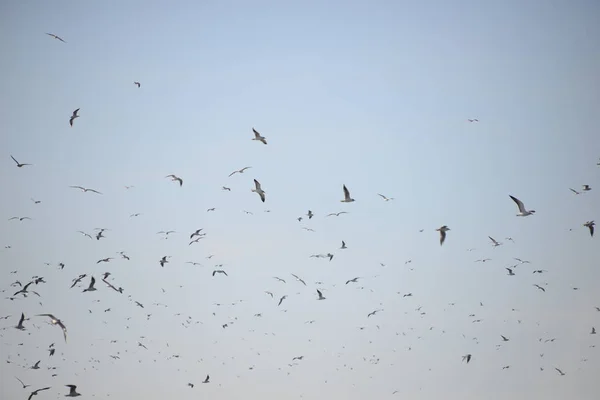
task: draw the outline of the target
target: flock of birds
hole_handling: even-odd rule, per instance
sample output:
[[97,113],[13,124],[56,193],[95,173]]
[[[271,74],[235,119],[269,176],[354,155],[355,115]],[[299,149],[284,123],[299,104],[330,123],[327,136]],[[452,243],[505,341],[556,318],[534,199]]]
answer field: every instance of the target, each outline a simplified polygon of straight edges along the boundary
[[[27,299],[31,295],[42,297],[34,288],[46,282],[43,276],[33,276],[30,281],[15,280],[10,286],[19,288],[7,298],[11,300]],[[66,346],[68,342],[68,328],[61,319],[50,313],[38,313],[35,317],[44,318],[51,325],[60,329]],[[82,292],[87,293],[97,291],[95,276],[82,273],[73,279],[70,288],[76,287],[87,278],[89,282]],[[10,318],[15,320],[14,328],[20,331],[27,331],[32,320],[26,316],[30,314],[24,311],[18,316],[2,316],[0,319],[6,320]],[[526,208],[525,204],[514,195],[508,196],[516,205],[519,217],[529,217],[535,215],[535,210]],[[267,193],[257,179],[253,179],[254,187],[249,190],[258,195],[262,203],[267,202]],[[124,293],[124,289],[108,279],[112,273],[108,272],[103,274],[102,281],[108,288],[120,294]],[[92,240],[99,241],[105,237],[106,228],[98,228],[93,235],[82,231],[77,232]],[[190,246],[206,238],[206,234],[201,227],[189,235]],[[444,245],[450,228],[445,224],[435,230],[439,233],[439,246]],[[356,203],[347,186],[343,184],[341,203]],[[67,384],[68,392],[63,396],[68,397],[81,396],[75,384]],[[251,140],[267,145],[267,139],[252,127],[253,136]],[[184,184],[183,178],[174,174],[164,176],[182,188]],[[102,195],[101,191],[81,186],[69,186],[82,192]],[[212,273],[213,278],[217,275],[229,276],[221,264],[217,264]],[[52,388],[44,387],[28,392],[28,400]],[[69,118],[69,125],[73,128],[75,119],[80,118],[80,108],[76,108]],[[595,220],[589,220],[582,225],[589,230],[590,237],[594,236]],[[580,190],[568,189],[576,195],[592,191],[591,186],[585,183]],[[12,154],[10,156],[18,168],[34,167],[34,164],[20,162]],[[335,255],[330,252],[325,254],[312,254],[310,258],[324,258],[332,261]],[[284,295],[276,299],[271,291],[264,292],[276,300],[277,306],[281,306],[288,296]],[[253,167],[247,166],[229,173],[228,177],[244,173]],[[163,269],[169,262],[170,256],[164,256],[156,261]],[[7,220],[21,222],[32,219],[26,216],[13,216]],[[316,300],[326,300],[321,288],[316,288]],[[345,280],[345,285],[356,283],[363,277],[356,277]],[[115,257],[107,257],[97,261],[96,264],[109,263]],[[176,231],[157,231],[166,239]],[[503,244],[492,237],[488,236],[494,248]],[[376,193],[385,202],[393,201],[395,198]],[[301,285],[308,285],[299,275],[291,274]],[[383,310],[378,308],[367,314],[367,318],[371,318]],[[469,363],[472,359],[472,354],[467,354],[461,357],[464,362]],[[338,216],[349,213],[347,210],[328,214],[326,216]],[[508,275],[513,276],[516,265],[506,268]],[[32,386],[15,377],[25,390]],[[66,43],[61,37],[51,33],[46,34],[57,40]],[[129,256],[122,252],[117,252],[122,259],[129,260]],[[312,220],[314,213],[309,209],[305,217]],[[206,384],[210,383],[210,375],[206,375],[202,383]],[[346,242],[342,240],[340,250],[348,249]],[[55,352],[54,343],[49,346],[50,356]],[[40,360],[30,367],[30,369],[39,369]],[[546,288],[538,284],[533,285],[544,293]],[[530,261],[514,258],[520,264],[526,264]],[[295,356],[291,362],[303,360],[303,356]],[[556,366],[555,370],[562,376],[566,374]],[[479,119],[468,119],[468,123],[478,123]],[[282,283],[286,283],[285,278],[273,277]],[[538,269],[532,272],[540,274],[547,271]],[[141,302],[134,301],[138,307],[145,308]],[[134,85],[141,89],[141,83],[135,80]],[[501,334],[502,341],[506,342],[510,339]],[[596,329],[592,326],[590,334],[596,334]],[[231,191],[229,187],[223,185],[222,190]],[[203,265],[196,262],[188,261],[191,265]],[[64,270],[65,264],[60,262],[59,268]],[[187,386],[194,389],[194,384],[190,381]],[[138,217],[140,213],[130,214],[130,217]],[[410,297],[413,293],[406,293],[402,297]],[[489,258],[476,260],[485,263]],[[42,201],[31,199],[37,205]],[[147,348],[139,341],[137,346]],[[297,221],[302,221],[304,216],[299,216]],[[131,189],[135,186],[125,186],[126,189]],[[216,210],[212,207],[208,212]],[[7,363],[15,363],[8,359]],[[510,237],[505,239],[513,241]],[[600,308],[595,307],[599,313]],[[224,324],[223,329],[229,325]],[[506,365],[503,369],[510,368]],[[6,379],[3,384],[8,384]],[[310,231],[310,228],[302,228]],[[10,249],[10,245],[4,248]],[[59,309],[57,315],[61,315]]]

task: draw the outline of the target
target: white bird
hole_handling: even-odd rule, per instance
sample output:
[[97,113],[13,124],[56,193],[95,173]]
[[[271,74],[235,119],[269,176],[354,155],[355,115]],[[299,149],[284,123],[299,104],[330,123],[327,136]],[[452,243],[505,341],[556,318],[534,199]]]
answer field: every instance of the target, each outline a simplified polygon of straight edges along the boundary
[[496,241],[495,239],[490,236],[487,237],[492,241],[494,247],[496,247],[502,245],[502,243]]
[[444,245],[443,244],[446,238],[446,232],[450,230],[446,225],[445,225],[435,230],[440,232],[440,245]]
[[94,287],[95,283],[95,279],[92,275],[88,288],[83,290],[83,292],[94,291],[98,290]]
[[260,135],[258,131],[256,131],[253,127],[252,130],[254,134],[255,137],[251,140],[256,140],[261,142],[265,144],[266,145],[267,143],[266,138]]
[[48,35],[56,39],[61,41],[62,42],[66,43],[66,41],[65,41],[60,37],[54,34],[50,33],[45,33]]
[[263,203],[264,201],[265,203],[265,193],[262,189],[260,183],[255,179],[254,178],[255,188],[250,191],[257,193],[260,197]]
[[347,203],[356,201],[354,199],[350,197],[350,193],[346,186],[344,185],[343,184],[344,199],[340,201],[342,202],[346,202]]
[[175,175],[171,174],[172,175],[168,175],[164,178],[171,178],[172,181],[178,181],[180,185],[180,188],[183,184],[183,180]]
[[236,173],[240,173],[240,174],[244,172],[244,171],[253,167],[249,166],[247,167],[245,167],[239,170],[233,171],[230,175],[229,173],[229,177],[230,177]]
[[75,110],[74,110],[71,117],[70,118],[69,122],[71,127],[73,126],[73,120],[79,117],[78,112],[80,108],[79,108]]
[[322,295],[322,292],[318,289],[316,289],[317,293],[319,297],[318,296],[318,300],[323,300],[327,299]]
[[590,191],[591,189],[591,187],[589,185],[585,184],[583,185],[582,186],[582,191]]
[[382,194],[378,194],[380,193],[377,194],[385,200],[383,201],[387,201],[385,202],[392,200],[394,200],[394,198],[389,198],[387,197]]
[[589,228],[590,234],[593,238],[594,233],[594,229],[595,223],[594,221],[589,221],[582,225]]
[[508,196],[517,204],[519,210],[519,214],[516,215],[519,216],[523,216],[523,217],[531,215],[535,213],[535,210],[526,210],[526,209],[522,201],[511,195]]
[[51,314],[40,314],[36,316],[44,316],[49,317],[52,325],[57,325],[62,329],[65,342],[67,342],[67,329],[66,327],[61,321]]
[[70,388],[70,389],[69,393],[64,397],[76,397],[81,395],[81,394],[76,392],[76,385],[65,385],[65,386]]

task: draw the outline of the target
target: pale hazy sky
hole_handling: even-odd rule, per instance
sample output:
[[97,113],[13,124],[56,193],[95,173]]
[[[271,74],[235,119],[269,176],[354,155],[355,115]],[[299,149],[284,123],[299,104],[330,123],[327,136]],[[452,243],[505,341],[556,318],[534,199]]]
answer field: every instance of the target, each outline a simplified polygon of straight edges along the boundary
[[[600,136],[597,123],[600,110],[600,5],[594,1],[429,1],[128,1],[80,2],[5,1],[0,4],[0,185],[0,242],[1,282],[0,319],[0,398],[25,400],[33,389],[52,386],[34,400],[64,398],[67,384],[76,384],[83,398],[279,399],[597,399],[599,389],[600,335],[589,335],[593,325],[600,331],[600,245],[581,224],[600,217]],[[48,283],[33,286],[40,295],[9,299],[17,289],[11,283],[29,281],[36,274]],[[59,330],[38,313],[53,313],[67,325],[70,341],[65,345]],[[519,197],[536,215],[520,219],[509,194]],[[94,232],[94,228],[109,228],[102,240],[90,240],[76,231]],[[256,177],[268,195],[265,205],[251,190]],[[189,234],[202,227],[207,237],[189,247]],[[452,228],[442,247],[435,229],[443,225]],[[112,290],[100,280],[106,270],[123,295]],[[97,292],[81,293],[91,274],[96,278]],[[252,126],[267,137],[268,146],[252,140]],[[344,183],[357,202],[340,203]],[[70,189],[73,184],[100,190],[102,196]],[[515,257],[530,261],[506,275]],[[26,313],[25,332],[14,329],[21,312]],[[164,178],[168,173],[183,177],[183,187]],[[79,274],[89,275],[76,288],[68,289]],[[330,261],[309,256],[329,252],[336,256]],[[35,165],[17,168],[9,156]],[[80,116],[70,128],[69,116],[78,107]],[[210,274],[219,263],[229,276]],[[155,232],[177,230],[166,241]],[[583,184],[591,184],[591,192],[575,195]],[[493,249],[488,234],[505,244]],[[253,168],[228,178],[229,173],[246,166]],[[165,255],[172,256],[163,269],[157,262]],[[317,301],[316,288],[321,288],[327,300]],[[52,342],[57,350],[52,358],[46,350]],[[14,376],[33,386],[23,390]],[[310,209],[316,216],[296,221]],[[460,361],[468,352],[473,358],[468,365]],[[306,287],[292,277],[292,272],[306,281]],[[385,203],[377,192],[396,199]],[[58,34],[65,44],[44,33]],[[28,369],[40,359],[40,370]],[[32,220],[7,220],[28,215]],[[113,256],[109,264],[95,262]]]

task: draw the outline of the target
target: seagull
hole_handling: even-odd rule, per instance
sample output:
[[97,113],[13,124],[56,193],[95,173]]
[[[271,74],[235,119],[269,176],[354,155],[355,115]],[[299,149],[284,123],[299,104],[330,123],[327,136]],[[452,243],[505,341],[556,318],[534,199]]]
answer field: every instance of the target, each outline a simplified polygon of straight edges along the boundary
[[440,246],[443,245],[444,242],[446,238],[446,232],[450,230],[446,225],[443,225],[443,226],[435,230],[440,232]]
[[65,395],[65,397],[76,397],[82,395],[76,392],[76,385],[65,385],[65,386],[70,388],[70,390],[69,394]]
[[76,188],[82,190],[84,192],[91,192],[99,194],[103,194],[93,189],[86,188],[79,186],[69,186],[72,188]]
[[347,249],[347,247],[345,243],[346,242],[342,240],[342,247],[341,245],[340,249]]
[[20,318],[17,326],[15,326],[15,328],[21,330],[25,330],[25,326],[24,328],[23,323],[25,319],[24,313],[23,312]]
[[22,221],[26,219],[31,220],[31,218],[29,217],[12,217],[8,220],[12,220],[19,219],[17,220]]
[[355,278],[348,280],[347,280],[345,284],[347,285],[348,284],[351,282],[352,282],[356,283],[360,277],[355,277]]
[[275,276],[275,277],[272,278],[276,279],[281,282],[285,283],[287,282],[283,279]]
[[266,145],[267,143],[266,138],[260,135],[258,131],[256,131],[253,127],[252,130],[254,134],[255,137],[251,140],[255,140],[260,141]]
[[204,236],[199,236],[195,239],[193,240],[188,244],[190,245],[194,243],[198,243],[200,241],[198,240],[204,239]]
[[330,253],[327,253],[326,257],[330,258],[329,259],[330,262],[334,256],[334,255]]
[[17,377],[14,378],[16,379],[20,382],[23,387],[24,390],[26,388],[32,385],[26,385]]
[[210,378],[208,374],[205,379],[202,383],[209,383],[209,380]]
[[322,292],[318,289],[316,289],[318,296],[318,300],[323,300],[327,299],[322,295]]
[[545,292],[545,289],[539,285],[537,284],[532,285],[534,286],[540,290],[544,292]]
[[517,204],[519,210],[519,214],[516,215],[519,216],[523,216],[523,217],[531,215],[535,213],[535,210],[526,210],[524,204],[520,200],[515,197],[511,195],[508,196]]
[[309,217],[309,219],[313,219],[312,218],[314,215],[311,210],[308,210],[308,213],[305,215]]
[[40,360],[38,361],[31,367],[29,368],[32,369],[38,369],[40,368],[39,365],[41,361]]
[[73,120],[79,117],[78,112],[81,109],[79,108],[75,110],[74,110],[71,117],[70,118],[69,122],[71,127],[73,126]]
[[347,212],[344,211],[336,213],[331,213],[326,216],[326,217],[333,216],[340,216],[338,215],[349,213]]
[[279,307],[282,303],[284,299],[285,300],[287,297],[287,295],[285,295],[281,297],[279,301],[278,305]]
[[589,185],[585,184],[583,185],[582,186],[582,191],[590,191],[591,189],[591,187]]
[[508,341],[510,340],[506,337],[502,335],[501,336],[503,341],[507,342]]
[[462,361],[466,361],[467,365],[469,363],[472,357],[472,355],[470,354],[468,354],[462,357]]
[[38,389],[32,392],[31,393],[28,398],[28,400],[31,400],[32,397],[37,395],[38,393],[38,392],[50,389],[52,387],[46,387],[44,388]]
[[344,200],[341,200],[341,202],[350,203],[348,202],[352,202],[356,201],[354,199],[350,197],[350,193],[346,186],[344,185],[343,184]]
[[589,221],[582,225],[589,228],[590,234],[593,238],[594,233],[594,229],[595,223],[594,221]]
[[468,122],[472,123],[475,122],[479,122],[479,120],[477,119],[468,119]]
[[91,239],[93,239],[92,236],[82,231],[77,231],[77,232],[82,234],[83,235],[90,238]]
[[94,287],[95,283],[95,279],[92,275],[88,288],[83,290],[83,292],[94,291],[98,290]]
[[16,296],[21,293],[26,297],[27,293],[31,292],[39,296],[39,295],[37,292],[33,291],[28,291],[28,287],[35,281],[32,281],[27,284],[20,290],[13,294],[13,296]]
[[136,81],[132,82],[139,87],[138,88],[142,87],[141,86],[141,83]]
[[216,273],[220,273],[226,275],[224,276],[228,276],[229,275],[225,272],[227,271],[221,270],[214,270],[212,274],[213,278],[214,277]]
[[265,193],[262,189],[260,183],[255,179],[254,178],[255,188],[250,191],[257,193],[260,197],[263,203],[264,201],[265,203]]
[[108,258],[101,259],[97,261],[97,264],[102,262],[106,262],[107,263],[114,258],[110,257],[106,257]]
[[63,39],[56,35],[51,33],[45,33],[48,35],[56,39],[62,41],[60,42],[66,43]]
[[159,262],[159,265],[160,263],[161,267],[164,267],[164,264],[168,263],[168,262],[167,258],[170,256],[163,256]]
[[30,166],[33,164],[23,163],[19,163],[12,155],[10,156],[12,159],[16,164],[18,168],[22,168],[24,166]]
[[383,201],[387,201],[385,202],[392,200],[394,200],[394,198],[389,198],[387,197],[382,194],[378,194],[380,193],[377,194],[385,200]]
[[595,327],[592,327],[592,329],[590,333],[591,334],[596,334],[596,330]]
[[487,237],[492,241],[493,245],[493,247],[496,247],[502,245],[502,243],[497,242],[495,239],[490,236]]
[[373,311],[368,314],[367,317],[368,319],[370,316],[374,316],[377,312],[383,311],[383,309],[377,309]]
[[561,376],[567,375],[558,368],[555,368],[555,370],[559,372]]
[[306,286],[306,285],[305,281],[296,275],[295,274],[291,274],[296,280],[300,282]]
[[198,229],[194,232],[191,234],[189,238],[191,239],[195,236],[200,236],[200,232],[204,229],[203,228],[199,228],[201,229]]
[[66,344],[67,340],[67,329],[65,325],[58,319],[51,314],[39,314],[36,316],[44,316],[49,317],[52,325],[57,325],[62,329],[65,342]]
[[510,268],[504,268],[508,271],[508,275],[511,276],[515,276],[515,275],[512,269]]
[[180,188],[183,184],[183,180],[175,175],[171,174],[172,175],[168,175],[164,178],[171,178],[172,181],[178,181],[180,185]]
[[581,193],[572,188],[569,188],[571,192],[572,191],[575,195],[579,195]]
[[228,177],[230,177],[236,173],[240,173],[240,174],[244,172],[244,171],[253,167],[249,166],[247,167],[245,167],[239,170],[234,171],[230,174],[229,175]]

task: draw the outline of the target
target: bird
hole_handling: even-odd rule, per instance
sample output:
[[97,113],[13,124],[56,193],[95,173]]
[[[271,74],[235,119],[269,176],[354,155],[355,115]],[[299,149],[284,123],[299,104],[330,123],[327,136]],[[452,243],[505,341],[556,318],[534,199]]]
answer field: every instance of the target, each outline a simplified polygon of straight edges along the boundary
[[579,195],[581,193],[572,188],[569,188],[569,190],[573,192],[575,195]]
[[260,197],[263,203],[264,201],[265,203],[265,193],[262,189],[260,183],[255,179],[254,178],[255,188],[250,191],[257,193]]
[[88,288],[83,290],[83,292],[94,291],[98,290],[94,287],[95,283],[95,279],[92,275]]
[[285,283],[287,282],[283,279],[279,277],[276,276],[272,278],[276,279],[281,282]]
[[502,335],[499,335],[503,338],[501,339],[506,342],[510,340],[506,337]]
[[511,195],[508,196],[517,204],[519,210],[519,214],[516,215],[519,216],[523,216],[523,217],[531,215],[535,213],[535,210],[526,210],[526,209],[522,201]]
[[90,238],[91,239],[93,239],[92,236],[82,231],[77,231],[77,232],[82,234],[83,235]]
[[440,246],[443,245],[444,242],[446,238],[446,232],[450,230],[446,225],[443,225],[443,226],[435,230],[440,232]]
[[161,267],[164,267],[164,264],[168,263],[169,261],[166,259],[170,256],[163,256],[159,261],[159,265],[160,263]]
[[342,240],[342,244],[340,248],[341,249],[347,249],[347,247],[345,243],[346,242]]
[[28,219],[26,220],[31,220],[31,218],[29,217],[12,217],[8,220],[10,221],[11,220],[19,219],[17,220],[22,221]]
[[361,279],[359,277],[355,277],[355,278],[347,280],[345,284],[347,285],[352,282],[355,283],[359,280],[357,279]]
[[24,390],[26,388],[32,385],[26,385],[17,377],[14,378],[16,379],[20,382],[23,387]]
[[593,237],[594,233],[594,229],[595,223],[594,221],[589,221],[582,225],[588,228],[590,232],[591,237]]
[[327,299],[322,295],[322,292],[318,289],[316,289],[317,295],[318,293],[318,299],[316,300],[323,300]]
[[225,272],[227,271],[221,270],[215,270],[212,272],[212,276],[214,277],[216,273],[225,274],[223,275],[227,276],[229,275]]
[[592,327],[590,334],[596,334],[596,330],[595,327]]
[[187,384],[190,388],[194,388],[194,384],[193,383],[189,383]]
[[44,388],[38,389],[32,392],[31,393],[28,398],[28,400],[31,400],[32,397],[37,395],[38,393],[38,392],[50,389],[52,387],[46,387]]
[[287,295],[285,295],[281,297],[278,303],[278,307],[279,306],[282,304],[283,300],[285,300],[287,297]]
[[306,286],[306,285],[305,281],[296,275],[292,273],[291,275],[298,281],[302,283],[302,284]]
[[178,181],[180,185],[180,188],[183,184],[183,180],[175,175],[171,174],[172,175],[168,175],[164,178],[171,178],[172,181]]
[[205,379],[202,383],[209,383],[209,380],[210,378],[208,374]]
[[326,217],[333,216],[338,216],[342,214],[346,214],[349,212],[343,211],[341,212],[335,213],[331,213],[327,215],[326,216]]
[[60,319],[57,318],[51,314],[39,314],[36,316],[42,316],[49,317],[52,325],[57,325],[62,329],[65,342],[66,344],[67,340],[67,330],[66,326],[62,323]]
[[246,170],[252,168],[251,166],[247,166],[249,167],[245,167],[239,170],[234,171],[230,174],[229,175],[228,177],[230,177],[235,174],[238,173],[242,173]]
[[566,375],[563,371],[558,368],[555,368],[556,371],[559,372],[560,375],[562,376]]
[[24,319],[25,321],[25,316],[23,312],[20,318],[17,326],[15,326],[15,328],[21,330],[25,330],[25,327],[23,325]]
[[48,35],[54,38],[55,39],[59,40],[64,43],[66,43],[66,41],[65,41],[60,37],[54,34],[50,33],[45,33]]
[[544,292],[545,292],[545,288],[544,288],[537,284],[532,285],[534,286],[540,290]]
[[472,123],[477,122],[479,122],[479,120],[477,119],[468,119],[468,122]]
[[344,185],[343,184],[344,199],[339,201],[347,203],[356,201],[354,199],[350,197],[350,193],[346,186]]
[[103,194],[102,193],[93,189],[86,188],[79,186],[69,186],[72,188],[76,188],[81,190],[85,193],[86,192],[91,192],[99,194]]
[[102,262],[106,262],[107,263],[114,258],[110,257],[106,257],[108,258],[101,259],[97,261],[97,264]]
[[307,211],[309,212],[305,215],[308,216],[309,220],[310,218],[311,220],[314,215],[312,211],[310,210]]
[[16,160],[11,154],[10,156],[15,163],[18,168],[22,168],[24,166],[30,166],[34,164],[25,163],[21,163]]
[[132,82],[139,88],[141,87],[141,83],[136,81]]
[[469,363],[472,357],[472,355],[470,354],[468,354],[462,357],[462,361],[466,361],[467,365]]
[[73,125],[73,120],[79,117],[78,112],[81,109],[79,108],[75,110],[74,110],[71,117],[70,117],[69,121],[71,128]]
[[76,397],[81,395],[81,394],[76,392],[76,385],[65,385],[65,386],[70,388],[70,389],[69,393],[64,397]]
[[377,313],[384,310],[381,309],[377,309],[373,311],[368,314],[367,317],[368,318],[375,315]]
[[515,276],[514,271],[513,273],[513,269],[509,268],[504,268],[508,271],[508,275],[511,276]]
[[382,194],[380,194],[378,193],[379,196],[383,198],[383,200],[387,202],[387,201],[394,200],[394,198],[389,198],[385,196]]
[[30,368],[30,369],[34,369],[35,370],[40,369],[39,365],[41,361],[39,360],[31,367]]
[[590,191],[591,189],[591,187],[589,185],[585,184],[583,185],[582,186],[582,191]]
[[267,143],[266,138],[260,135],[258,131],[256,131],[253,127],[252,130],[254,134],[255,137],[251,140],[256,140],[261,142],[266,145]]
[[203,228],[199,228],[201,229],[198,229],[194,232],[191,234],[189,238],[191,239],[195,236],[200,236],[200,232],[204,229]]
[[492,241],[493,247],[496,247],[502,245],[502,243],[498,242],[493,238],[490,236],[487,237]]

